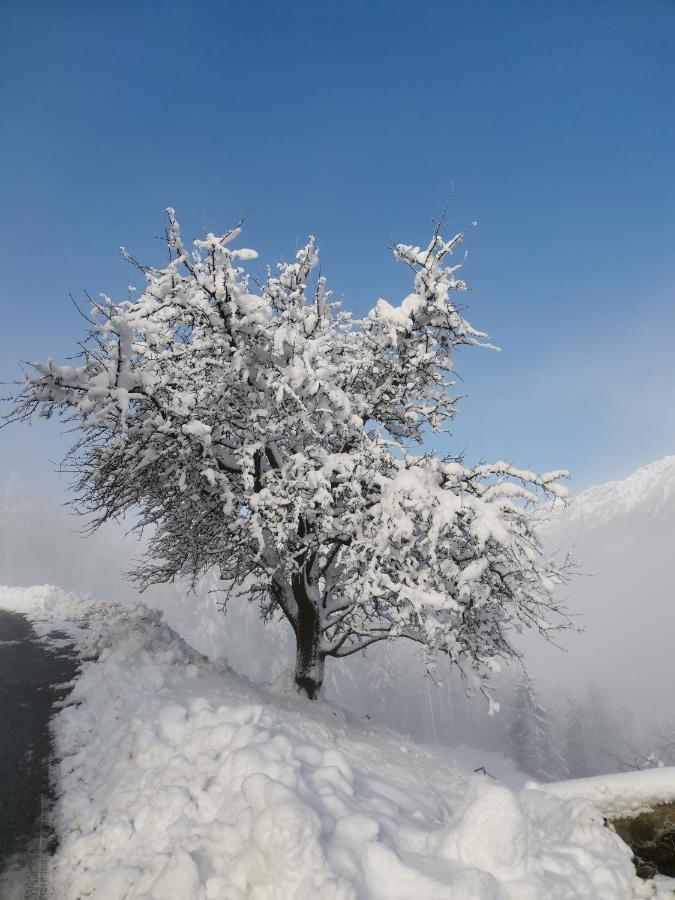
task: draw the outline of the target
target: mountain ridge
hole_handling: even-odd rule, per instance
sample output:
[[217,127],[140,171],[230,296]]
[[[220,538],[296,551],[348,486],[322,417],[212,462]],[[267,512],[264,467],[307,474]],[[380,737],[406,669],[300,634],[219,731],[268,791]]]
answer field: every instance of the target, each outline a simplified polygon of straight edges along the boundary
[[641,467],[622,479],[610,481],[589,487],[577,495],[572,497],[566,509],[553,518],[558,522],[562,520],[568,523],[583,521],[589,524],[598,525],[615,518],[641,510],[647,511],[651,517],[658,519],[663,518],[671,513],[675,514],[675,455],[670,455]]

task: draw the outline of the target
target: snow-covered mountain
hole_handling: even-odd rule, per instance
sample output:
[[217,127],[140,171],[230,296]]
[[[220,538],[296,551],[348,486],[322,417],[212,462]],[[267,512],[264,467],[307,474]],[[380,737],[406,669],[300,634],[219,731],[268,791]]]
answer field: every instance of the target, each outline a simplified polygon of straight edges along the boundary
[[580,522],[587,528],[599,526],[625,516],[647,516],[655,522],[675,516],[675,454],[641,467],[624,479],[609,482],[588,488],[572,500],[568,508],[560,518],[560,525],[569,525]]

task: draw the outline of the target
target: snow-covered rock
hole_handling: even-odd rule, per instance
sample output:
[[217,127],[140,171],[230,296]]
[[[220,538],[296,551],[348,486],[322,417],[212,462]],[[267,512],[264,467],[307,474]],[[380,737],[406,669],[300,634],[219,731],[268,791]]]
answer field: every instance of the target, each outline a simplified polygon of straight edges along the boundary
[[[61,841],[52,869],[56,900],[143,898],[147,900],[307,900],[445,900],[553,900],[557,898],[631,898],[638,889],[629,849],[606,827],[592,803],[531,789],[516,792],[485,777],[468,773],[396,734],[352,718],[328,703],[307,701],[277,685],[273,691],[256,688],[195,652],[166,625],[160,614],[143,606],[125,608],[84,599],[79,605],[82,670],[67,705],[55,719],[59,785],[56,819]],[[49,588],[2,592],[1,603],[40,617],[46,609],[56,616],[57,592]],[[64,612],[79,604],[71,595],[64,595]]]
[[634,816],[653,809],[658,805],[675,803],[675,767],[659,767],[647,770],[627,772],[542,784],[540,789],[563,799],[583,799],[592,803],[605,817],[612,818]]

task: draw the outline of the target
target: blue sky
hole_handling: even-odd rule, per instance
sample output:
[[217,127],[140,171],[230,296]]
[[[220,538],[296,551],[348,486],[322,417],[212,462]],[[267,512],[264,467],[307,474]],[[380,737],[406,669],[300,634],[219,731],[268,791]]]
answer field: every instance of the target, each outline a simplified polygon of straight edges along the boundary
[[[67,296],[87,291],[124,295],[128,272],[115,250],[122,243],[147,262],[163,258],[158,240],[164,206],[175,205],[187,235],[226,228],[248,211],[244,242],[270,261],[289,256],[309,231],[317,234],[329,282],[353,310],[364,311],[381,295],[398,301],[408,289],[407,271],[393,263],[391,241],[424,242],[449,195],[449,231],[479,221],[466,238],[469,319],[491,333],[503,353],[463,353],[458,366],[468,398],[456,423],[454,449],[465,449],[469,459],[500,458],[541,469],[570,467],[576,489],[623,473],[675,450],[675,3],[664,0],[555,0],[446,2],[201,2],[5,2],[0,33],[1,181],[0,378],[14,377],[16,360],[69,355],[83,327]],[[0,431],[0,462],[27,484],[59,499],[65,487],[51,471],[68,444],[53,424]]]

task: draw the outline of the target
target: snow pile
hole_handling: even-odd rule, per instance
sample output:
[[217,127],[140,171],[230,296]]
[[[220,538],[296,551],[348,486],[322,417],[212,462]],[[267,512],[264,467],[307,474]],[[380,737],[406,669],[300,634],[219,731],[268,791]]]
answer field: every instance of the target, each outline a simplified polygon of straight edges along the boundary
[[[630,851],[602,822],[602,816],[585,800],[559,798],[534,788],[516,793],[484,776],[463,772],[450,762],[368,722],[351,720],[328,703],[313,703],[276,687],[272,693],[256,689],[226,669],[219,669],[181,641],[156,612],[144,607],[97,606],[86,599],[80,606],[82,669],[67,706],[55,718],[60,798],[55,812],[61,843],[53,865],[55,900],[143,898],[147,900],[307,900],[442,900],[552,900],[556,898],[631,898],[636,884]],[[2,593],[3,606],[56,613],[57,594],[45,591],[44,602],[20,590]],[[71,595],[63,594],[64,605],[77,604]]]
[[675,802],[675,767],[661,767],[647,770],[612,774],[545,784],[540,786],[545,791],[563,799],[584,799],[590,802],[605,816],[612,818],[635,816],[652,809],[661,804]]

